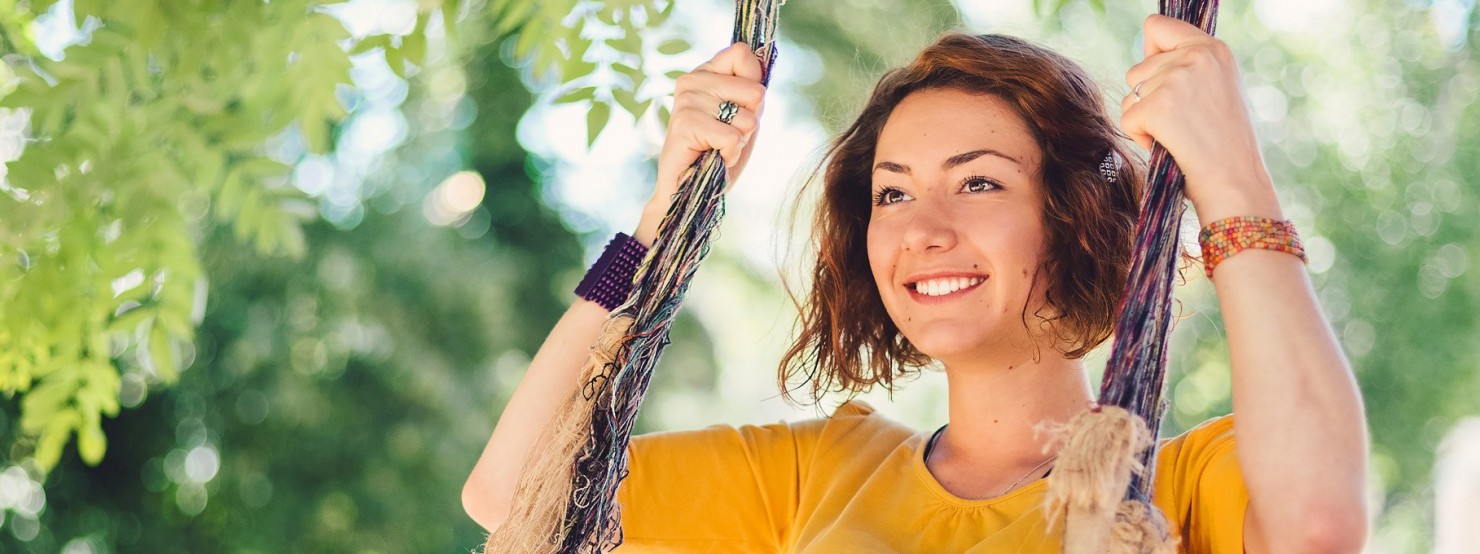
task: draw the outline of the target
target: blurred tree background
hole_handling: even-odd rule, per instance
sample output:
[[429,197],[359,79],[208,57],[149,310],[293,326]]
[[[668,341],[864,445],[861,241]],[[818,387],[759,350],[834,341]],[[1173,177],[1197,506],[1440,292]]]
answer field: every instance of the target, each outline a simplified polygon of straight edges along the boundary
[[[208,3],[0,0],[0,388],[0,550],[16,552],[458,551],[478,546],[482,531],[461,513],[458,490],[534,351],[570,300],[570,290],[613,230],[630,230],[652,186],[652,158],[661,142],[672,78],[727,45],[733,5],[723,2],[492,0]],[[1286,5],[1269,0],[1223,7],[1218,31],[1239,56],[1250,105],[1287,212],[1305,235],[1315,286],[1364,387],[1373,440],[1374,552],[1426,552],[1435,515],[1429,474],[1441,436],[1460,418],[1480,412],[1476,272],[1469,271],[1480,205],[1472,185],[1480,176],[1480,61],[1474,60],[1477,14],[1468,1]],[[815,416],[832,405],[796,410],[775,399],[774,369],[793,317],[778,280],[796,272],[797,230],[783,220],[801,182],[828,134],[844,128],[876,78],[950,27],[1025,36],[1072,56],[1099,78],[1112,107],[1127,92],[1123,72],[1140,59],[1139,28],[1146,6],[1074,1],[913,2],[791,0],[782,10],[783,47],[755,160],[729,198],[729,219],[682,312],[639,424],[642,431]],[[1211,286],[1197,277],[1178,291],[1187,316],[1175,330],[1168,434],[1230,410],[1227,356]],[[865,396],[887,414],[924,429],[944,419],[943,380],[935,372],[895,394]]]

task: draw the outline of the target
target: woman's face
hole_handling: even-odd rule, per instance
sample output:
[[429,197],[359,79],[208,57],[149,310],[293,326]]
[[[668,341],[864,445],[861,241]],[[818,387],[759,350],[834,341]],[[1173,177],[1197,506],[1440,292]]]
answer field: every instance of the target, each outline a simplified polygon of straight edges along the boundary
[[872,204],[867,236],[869,262],[885,308],[903,334],[920,351],[945,363],[1028,346],[1030,335],[1021,318],[1026,303],[1029,322],[1041,304],[1046,282],[1038,270],[1045,249],[1040,151],[1025,122],[1001,98],[952,89],[914,91],[897,105],[880,133],[872,169]]

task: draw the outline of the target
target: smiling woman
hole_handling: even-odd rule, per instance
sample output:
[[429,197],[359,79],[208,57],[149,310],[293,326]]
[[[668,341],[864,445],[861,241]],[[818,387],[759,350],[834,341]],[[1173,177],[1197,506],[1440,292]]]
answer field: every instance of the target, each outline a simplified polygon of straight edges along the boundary
[[[816,369],[808,381],[814,398],[828,391],[862,391],[873,385],[892,386],[894,380],[932,362],[911,336],[900,328],[915,324],[906,292],[919,293],[909,284],[927,274],[987,278],[991,286],[957,309],[961,315],[990,306],[978,315],[997,320],[1017,314],[1018,330],[991,323],[999,337],[992,349],[1033,332],[1052,332],[1066,357],[1078,359],[1109,337],[1115,308],[1124,288],[1143,170],[1138,163],[1115,163],[1116,179],[1107,180],[1098,168],[1103,159],[1133,160],[1131,151],[1110,119],[1095,83],[1071,60],[1022,40],[1002,35],[945,35],[909,65],[884,75],[855,123],[835,141],[827,156],[822,205],[814,226],[818,255],[800,334],[780,364],[783,389],[800,372]],[[965,239],[964,247],[929,243]],[[938,321],[922,313],[921,326]]]
[[[1218,167],[1199,137],[1155,119],[1147,104],[1175,112],[1207,108],[1193,102],[1171,103],[1167,81],[1208,79],[1147,74],[1138,116],[1123,134],[1111,119],[1096,85],[1074,61],[1011,36],[947,33],[905,66],[884,74],[856,121],[827,149],[814,233],[817,255],[806,297],[799,300],[801,330],[777,368],[783,395],[804,386],[811,401],[837,391],[851,396],[940,362],[949,386],[949,423],[934,431],[910,429],[853,400],[823,419],[642,435],[631,439],[627,477],[618,489],[624,552],[1059,552],[1066,546],[1063,519],[1042,508],[1051,491],[1047,479],[1079,474],[1040,428],[1068,421],[1094,404],[1082,357],[1109,338],[1126,283],[1146,169],[1127,139],[1156,135],[1187,167],[1189,197],[1202,211],[1277,215],[1277,205],[1258,204],[1261,165]],[[1327,332],[1295,256],[1267,251],[1218,264],[1217,284],[1234,353],[1254,343],[1288,349],[1281,336],[1307,336],[1309,348],[1255,364],[1235,358],[1234,395],[1241,416],[1223,415],[1161,443],[1155,459],[1150,513],[1146,542],[1187,552],[1259,552],[1274,544],[1299,551],[1353,551],[1360,548],[1363,445],[1361,414],[1349,370],[1321,339]],[[763,94],[756,59],[744,48],[730,48],[680,81],[655,195],[632,240],[650,245],[680,171],[706,148],[721,150],[733,174],[743,167],[756,132]],[[548,365],[575,366],[596,335],[604,309],[593,302],[578,301],[546,342],[507,412],[535,405],[536,395],[566,393],[573,382]],[[499,433],[534,435],[531,429],[504,431],[505,417],[469,480],[464,497],[470,513],[491,529],[500,525],[504,500],[518,479],[519,445]],[[1207,47],[1212,38],[1179,21],[1153,18],[1147,21],[1148,44]],[[1271,463],[1271,453],[1319,447],[1343,454],[1295,482],[1292,464]],[[1203,71],[1208,62],[1182,63],[1152,56],[1132,73]],[[1238,161],[1246,117],[1218,121]],[[1237,80],[1220,78],[1205,98],[1237,98]],[[1243,200],[1207,183],[1229,183],[1232,176],[1247,177]],[[1293,417],[1297,397],[1326,399],[1314,410]],[[739,106],[728,123],[715,114],[731,98]],[[1278,414],[1290,425],[1268,425]]]

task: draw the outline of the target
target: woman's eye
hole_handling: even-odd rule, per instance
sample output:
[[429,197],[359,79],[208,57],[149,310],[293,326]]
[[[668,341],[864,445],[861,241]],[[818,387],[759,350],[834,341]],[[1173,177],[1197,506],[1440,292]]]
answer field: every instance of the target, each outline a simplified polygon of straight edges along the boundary
[[888,205],[903,200],[906,195],[898,189],[892,188],[885,188],[874,194],[874,205],[879,206]]
[[973,176],[966,179],[963,183],[963,190],[970,192],[985,192],[1001,186],[996,183],[981,176]]

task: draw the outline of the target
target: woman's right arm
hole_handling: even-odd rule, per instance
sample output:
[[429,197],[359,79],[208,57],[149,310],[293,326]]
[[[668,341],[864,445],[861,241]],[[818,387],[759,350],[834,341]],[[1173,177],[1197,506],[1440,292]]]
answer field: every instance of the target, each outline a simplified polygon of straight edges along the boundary
[[[513,498],[526,459],[542,439],[542,432],[566,397],[576,389],[578,376],[610,313],[596,302],[578,298],[560,319],[537,352],[495,426],[491,436],[463,488],[462,500],[466,513],[490,532],[500,525],[512,508]],[[719,150],[729,170],[730,183],[737,178],[749,157],[764,98],[759,61],[743,43],[735,43],[695,70],[678,79],[669,127],[659,159],[657,185],[652,198],[646,206],[633,238],[650,248],[679,184],[678,177],[701,153],[713,149]],[[734,101],[741,109],[728,125],[716,119],[715,113],[722,100]]]

